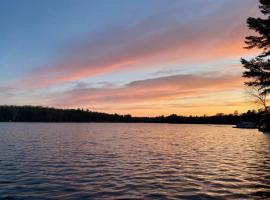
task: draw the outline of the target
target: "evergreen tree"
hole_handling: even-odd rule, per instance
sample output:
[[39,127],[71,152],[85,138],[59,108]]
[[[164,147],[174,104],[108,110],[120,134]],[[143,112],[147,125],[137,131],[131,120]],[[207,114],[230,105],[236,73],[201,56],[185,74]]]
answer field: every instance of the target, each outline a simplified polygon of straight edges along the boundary
[[245,82],[246,85],[257,89],[261,95],[266,95],[266,96],[270,94],[270,58],[269,60],[270,54],[270,0],[260,0],[260,3],[259,7],[261,12],[266,18],[253,18],[251,17],[247,19],[248,28],[258,33],[254,36],[250,36],[246,37],[246,44],[248,49],[257,48],[262,50],[262,53],[256,57],[250,60],[241,59],[241,64],[242,62],[244,68],[246,69],[243,74],[243,77],[249,78],[249,81]]

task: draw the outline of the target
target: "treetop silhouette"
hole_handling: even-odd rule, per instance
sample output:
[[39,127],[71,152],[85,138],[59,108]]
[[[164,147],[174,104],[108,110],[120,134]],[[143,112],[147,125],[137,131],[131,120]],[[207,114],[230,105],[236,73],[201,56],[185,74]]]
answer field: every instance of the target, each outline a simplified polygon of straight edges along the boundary
[[247,44],[246,48],[250,49],[255,48],[262,49],[262,53],[256,57],[250,60],[249,61],[245,59],[241,59],[241,62],[246,70],[244,72],[242,76],[251,79],[245,83],[247,86],[256,87],[261,95],[268,95],[270,92],[270,62],[269,58],[270,54],[270,0],[260,0],[260,4],[259,9],[260,7],[261,12],[266,18],[255,18],[251,17],[247,19],[247,23],[249,28],[258,34],[254,36],[250,36],[246,37],[245,43]]

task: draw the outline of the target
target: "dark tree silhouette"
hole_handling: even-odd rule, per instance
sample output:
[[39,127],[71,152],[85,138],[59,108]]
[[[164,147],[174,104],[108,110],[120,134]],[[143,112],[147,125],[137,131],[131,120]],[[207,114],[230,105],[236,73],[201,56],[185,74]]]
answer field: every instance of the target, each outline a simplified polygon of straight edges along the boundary
[[235,115],[235,114],[222,115],[218,114],[214,116],[188,116],[190,117],[176,115],[174,114],[168,116],[146,117],[134,117],[130,115],[108,114],[106,113],[92,112],[88,110],[78,109],[60,109],[44,107],[36,106],[0,106],[0,122],[110,122],[114,123],[118,122],[131,123],[129,122],[136,123],[174,123],[197,124],[235,124],[241,121],[248,121],[252,122],[257,123],[259,119],[258,113],[254,111],[248,111],[247,113]]
[[270,54],[270,0],[260,0],[260,3],[259,7],[261,11],[265,17],[264,19],[260,18],[253,18],[251,17],[247,19],[247,23],[249,28],[258,34],[255,36],[250,36],[246,37],[246,42],[247,46],[246,48],[250,49],[255,48],[262,49],[262,53],[256,57],[250,60],[241,59],[243,66],[246,70],[244,71],[243,76],[250,79],[246,83],[247,86],[256,87],[261,94],[266,95],[270,94],[270,62],[269,58]]
[[264,16],[264,18],[255,18],[251,17],[247,19],[248,28],[256,32],[256,35],[246,37],[245,43],[247,44],[247,49],[257,48],[262,50],[262,53],[250,60],[241,59],[241,64],[242,62],[244,68],[246,69],[243,74],[243,77],[249,78],[249,81],[244,83],[251,88],[255,89],[255,95],[261,104],[264,108],[264,110],[261,125],[264,127],[263,130],[270,131],[270,114],[268,104],[268,97],[270,93],[270,32],[270,0],[259,0],[260,4],[259,7],[261,12]]

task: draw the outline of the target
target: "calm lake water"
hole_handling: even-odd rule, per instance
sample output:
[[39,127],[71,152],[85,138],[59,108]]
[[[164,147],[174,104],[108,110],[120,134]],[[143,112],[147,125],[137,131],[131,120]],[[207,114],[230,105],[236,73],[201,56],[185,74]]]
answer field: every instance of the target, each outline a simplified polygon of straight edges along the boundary
[[230,126],[197,125],[141,124],[108,124],[104,123],[80,124],[51,124],[17,123],[0,123],[0,199],[101,199],[266,199],[270,197],[270,135],[260,133],[256,130],[246,130],[234,129]]

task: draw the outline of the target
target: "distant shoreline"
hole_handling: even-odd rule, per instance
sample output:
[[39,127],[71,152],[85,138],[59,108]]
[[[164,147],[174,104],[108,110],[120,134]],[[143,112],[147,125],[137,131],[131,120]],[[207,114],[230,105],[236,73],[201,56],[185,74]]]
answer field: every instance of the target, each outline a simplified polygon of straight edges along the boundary
[[250,121],[256,123],[259,121],[259,114],[254,111],[249,111],[245,113],[241,114],[222,114],[222,113],[212,116],[183,116],[172,114],[167,116],[147,117],[134,117],[130,115],[108,114],[109,113],[93,112],[88,110],[78,109],[60,109],[48,107],[36,106],[22,106],[4,105],[0,107],[0,122],[19,122],[42,123],[156,123],[179,124],[203,124],[210,125],[208,124],[219,125],[233,125],[242,121]]
[[202,124],[196,123],[174,123],[156,122],[33,122],[29,121],[25,122],[10,122],[0,121],[0,123],[4,123],[6,124],[10,123],[11,124],[17,124],[15,123],[21,124],[25,124],[29,123],[34,124],[163,124],[180,125],[202,125],[225,126],[233,126],[236,124],[218,124],[208,123],[210,124],[204,123],[200,123]]

